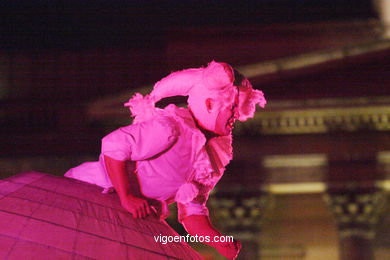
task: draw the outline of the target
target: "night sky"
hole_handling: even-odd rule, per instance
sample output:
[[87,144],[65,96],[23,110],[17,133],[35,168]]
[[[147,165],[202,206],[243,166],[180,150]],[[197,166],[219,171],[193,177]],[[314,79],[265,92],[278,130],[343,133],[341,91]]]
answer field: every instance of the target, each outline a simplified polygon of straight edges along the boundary
[[68,48],[75,49],[94,46],[95,47],[113,46],[142,47],[146,44],[159,44],[166,30],[173,27],[189,26],[196,27],[210,25],[227,26],[231,25],[267,23],[302,22],[328,20],[362,19],[375,16],[370,0],[355,0],[352,5],[351,0],[269,0],[253,1],[249,0],[235,1],[170,1],[9,1],[0,3],[0,49],[31,49],[40,48],[44,49],[57,48],[64,49]]

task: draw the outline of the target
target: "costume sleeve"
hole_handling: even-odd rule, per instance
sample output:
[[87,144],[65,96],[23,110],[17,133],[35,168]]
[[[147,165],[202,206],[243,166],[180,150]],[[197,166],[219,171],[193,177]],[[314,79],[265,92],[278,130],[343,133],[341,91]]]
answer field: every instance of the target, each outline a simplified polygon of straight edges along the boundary
[[175,121],[173,119],[163,116],[156,117],[158,118],[147,121],[126,126],[118,129],[109,134],[102,139],[102,154],[121,161],[128,160],[136,161],[148,159],[155,156],[171,147],[177,139],[178,133]]
[[209,211],[206,205],[206,204],[208,197],[208,191],[207,193],[199,194],[195,199],[190,202],[184,204],[180,203],[178,203],[178,219],[181,224],[182,220],[188,216],[195,215],[204,215],[208,216],[209,215]]

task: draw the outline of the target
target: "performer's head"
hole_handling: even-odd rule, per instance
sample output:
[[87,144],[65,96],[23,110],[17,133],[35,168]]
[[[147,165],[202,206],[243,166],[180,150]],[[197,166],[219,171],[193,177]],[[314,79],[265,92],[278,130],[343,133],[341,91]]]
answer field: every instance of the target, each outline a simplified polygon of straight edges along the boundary
[[145,105],[139,105],[139,101],[143,99],[142,104],[149,103],[153,104],[162,98],[167,97],[180,95],[184,96],[188,95],[188,106],[200,126],[205,129],[220,135],[229,135],[232,131],[234,120],[244,121],[248,118],[253,117],[257,103],[263,108],[266,102],[261,91],[253,89],[249,81],[229,65],[225,63],[220,63],[212,61],[207,67],[196,69],[189,69],[173,73],[156,83],[152,92],[144,98],[138,94],[125,105],[130,106],[133,115],[144,117],[145,113]]
[[231,133],[235,119],[238,119],[238,112],[239,92],[238,87],[234,85],[234,72],[231,66],[225,63],[221,63],[211,62],[207,67],[203,69],[202,76],[199,82],[190,90],[188,101],[189,108],[200,126],[207,130],[215,133],[219,135],[227,135]]

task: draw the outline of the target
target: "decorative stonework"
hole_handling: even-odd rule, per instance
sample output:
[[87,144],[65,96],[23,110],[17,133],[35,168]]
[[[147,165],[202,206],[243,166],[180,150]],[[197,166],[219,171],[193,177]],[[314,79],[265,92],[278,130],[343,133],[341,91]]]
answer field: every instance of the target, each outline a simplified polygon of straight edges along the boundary
[[240,124],[236,129],[236,134],[248,134],[248,133],[269,135],[274,134],[293,134],[324,133],[338,131],[344,131],[351,132],[364,130],[385,131],[390,130],[390,106],[386,105],[379,105],[377,106],[360,107],[318,108],[295,109],[257,113],[254,119],[249,121],[244,124]]
[[329,205],[332,212],[336,219],[338,225],[341,238],[353,236],[362,237],[368,239],[373,239],[375,235],[375,231],[376,227],[379,222],[386,205],[386,196],[384,192],[378,190],[374,191],[364,191],[352,190],[348,191],[347,190],[340,192],[328,192],[324,197]]
[[225,185],[217,187],[216,190],[210,198],[210,205],[213,209],[214,217],[217,219],[220,226],[224,231],[240,237],[243,239],[257,236],[260,229],[261,221],[265,211],[269,204],[270,199],[269,195],[259,188],[253,188],[242,185]]

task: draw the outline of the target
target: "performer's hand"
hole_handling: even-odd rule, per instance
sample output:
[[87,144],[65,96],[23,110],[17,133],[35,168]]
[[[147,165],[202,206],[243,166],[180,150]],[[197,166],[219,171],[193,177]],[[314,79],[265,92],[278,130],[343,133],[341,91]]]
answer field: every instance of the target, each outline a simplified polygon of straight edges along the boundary
[[149,199],[148,202],[152,213],[161,220],[162,220],[166,219],[169,215],[169,210],[165,202],[153,199]]
[[220,242],[215,244],[217,244],[215,248],[219,253],[227,258],[227,259],[232,260],[236,259],[240,251],[242,246],[240,242],[241,241],[235,240],[232,242]]
[[122,198],[121,199],[121,203],[122,207],[123,207],[132,214],[134,218],[144,218],[150,215],[151,214],[151,210],[147,200],[133,196],[134,195],[127,195]]

